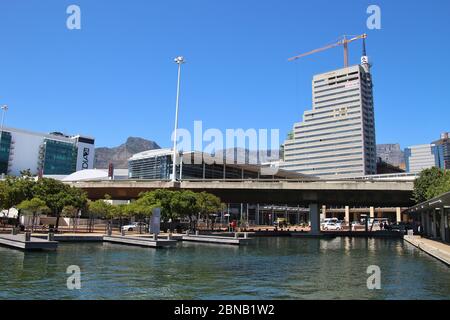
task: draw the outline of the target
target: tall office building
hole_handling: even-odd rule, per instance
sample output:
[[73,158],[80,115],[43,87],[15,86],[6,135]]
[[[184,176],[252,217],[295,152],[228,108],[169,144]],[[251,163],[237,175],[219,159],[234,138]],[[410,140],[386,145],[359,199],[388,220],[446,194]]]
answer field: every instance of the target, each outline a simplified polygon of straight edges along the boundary
[[5,128],[1,134],[0,147],[0,174],[18,176],[22,170],[30,170],[33,175],[68,175],[74,172],[86,169],[93,169],[94,164],[95,142],[93,138],[78,135],[74,136],[68,136],[61,133],[56,133],[45,134],[10,128]]
[[410,173],[420,173],[422,170],[434,167],[443,168],[443,155],[439,147],[434,144],[425,144],[423,145],[417,145],[409,147],[405,149],[406,171]]
[[441,164],[441,168],[448,170],[450,170],[450,141],[449,134],[450,133],[446,132],[441,134],[441,139],[434,142],[432,143],[434,144],[439,148],[439,152],[442,154],[441,159],[443,161]]
[[312,84],[313,92],[313,109],[304,112],[303,121],[294,125],[293,136],[284,142],[284,163],[280,166],[284,169],[324,178],[343,178],[376,174],[376,146],[372,81],[368,59],[364,55],[361,60],[361,64],[344,68],[314,76]]

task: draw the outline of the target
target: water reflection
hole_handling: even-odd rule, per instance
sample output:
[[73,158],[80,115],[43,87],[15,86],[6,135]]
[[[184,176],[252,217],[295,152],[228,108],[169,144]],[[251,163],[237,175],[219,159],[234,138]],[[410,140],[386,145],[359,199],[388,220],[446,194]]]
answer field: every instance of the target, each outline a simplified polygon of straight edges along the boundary
[[[258,238],[250,245],[241,247],[209,244],[179,243],[175,248],[160,250],[104,243],[62,244],[56,252],[23,252],[0,247],[0,299],[218,299],[422,299],[450,299],[450,272],[446,266],[399,240],[335,238],[330,240],[291,238]],[[82,291],[69,291],[66,287],[66,268],[70,265],[79,265],[82,271]],[[368,265],[379,265],[382,271],[382,290],[370,291],[366,286]]]

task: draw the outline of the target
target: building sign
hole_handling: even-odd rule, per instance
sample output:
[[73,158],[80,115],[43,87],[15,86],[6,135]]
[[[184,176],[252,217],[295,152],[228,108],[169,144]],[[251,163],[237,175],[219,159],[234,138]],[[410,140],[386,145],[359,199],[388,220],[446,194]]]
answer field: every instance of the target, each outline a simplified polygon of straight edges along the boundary
[[85,147],[83,150],[83,156],[82,165],[82,169],[89,169],[89,159],[90,149]]

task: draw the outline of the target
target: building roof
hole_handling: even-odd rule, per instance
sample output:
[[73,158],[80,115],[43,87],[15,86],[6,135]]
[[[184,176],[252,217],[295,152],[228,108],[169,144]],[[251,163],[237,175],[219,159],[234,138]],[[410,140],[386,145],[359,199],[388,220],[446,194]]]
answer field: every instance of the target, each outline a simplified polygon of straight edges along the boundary
[[417,212],[421,212],[430,210],[437,209],[444,207],[446,208],[450,208],[450,191],[439,196],[424,202],[416,205],[408,209],[408,213],[412,214]]
[[[272,162],[276,166],[272,166],[268,163],[263,164],[253,163],[227,163],[225,158],[225,166],[232,167],[242,169],[249,171],[256,172],[260,172],[262,176],[273,176],[271,175],[281,176],[287,179],[293,179],[312,180],[317,178],[310,175],[306,175],[292,171],[284,170],[278,167],[276,162]],[[172,149],[158,149],[156,150],[152,150],[146,151],[133,155],[128,161],[133,161],[145,159],[160,156],[172,156]],[[188,151],[183,153],[184,158],[189,155],[192,156],[201,156],[206,163],[214,163],[215,158],[209,154],[196,151]],[[241,156],[237,155],[237,160],[246,160]],[[231,154],[224,150],[227,155]]]

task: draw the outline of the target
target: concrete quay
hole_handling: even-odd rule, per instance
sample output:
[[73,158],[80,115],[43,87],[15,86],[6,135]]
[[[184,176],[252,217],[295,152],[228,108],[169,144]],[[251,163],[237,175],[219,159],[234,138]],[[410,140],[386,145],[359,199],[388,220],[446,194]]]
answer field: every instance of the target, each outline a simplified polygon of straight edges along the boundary
[[45,239],[35,238],[37,237],[31,237],[27,240],[25,234],[19,234],[15,235],[9,234],[0,234],[0,245],[23,250],[27,251],[32,250],[56,250],[58,245],[57,241],[49,241]]
[[448,266],[450,266],[450,245],[449,245],[436,241],[420,237],[421,236],[412,236],[406,235],[408,236],[404,236],[404,240],[410,244],[439,260]]
[[[58,242],[103,242],[104,235],[102,234],[55,234],[54,236],[54,240]],[[47,235],[45,234],[33,234],[33,237],[43,239],[47,239]]]
[[240,245],[247,244],[252,240],[251,238],[229,237],[223,236],[201,235],[183,235],[182,239],[183,241],[194,242],[208,243],[217,244]]
[[159,239],[155,240],[151,239],[142,237],[138,237],[122,236],[110,235],[112,236],[104,236],[103,239],[104,242],[108,242],[127,245],[132,245],[145,247],[158,248],[174,246],[178,243],[176,240]]

